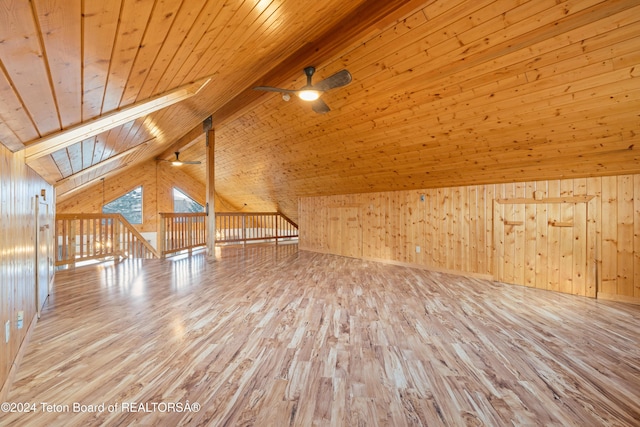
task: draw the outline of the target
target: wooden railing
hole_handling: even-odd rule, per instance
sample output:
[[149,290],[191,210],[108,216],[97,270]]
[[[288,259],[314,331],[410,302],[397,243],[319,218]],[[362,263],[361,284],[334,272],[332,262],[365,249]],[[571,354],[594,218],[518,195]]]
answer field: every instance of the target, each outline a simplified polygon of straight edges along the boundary
[[[276,241],[291,240],[298,237],[297,225],[281,213],[222,213],[215,213],[216,221],[216,244],[233,243],[243,243],[263,241]],[[206,213],[160,213],[160,223],[158,239],[158,250],[162,256],[186,250],[190,251],[196,248],[206,246],[207,241],[206,230]]]
[[160,220],[158,236],[158,250],[162,257],[177,252],[187,250],[190,252],[196,248],[206,246],[206,213],[160,213]]
[[296,224],[281,213],[243,213],[236,212],[232,213],[216,213],[216,243],[243,243],[261,241],[271,241],[290,240],[298,237],[298,228]]
[[55,230],[56,235],[55,240],[57,248],[55,266],[69,265],[73,266],[77,263],[82,261],[114,259],[118,261],[124,258],[160,258],[159,254],[153,247],[121,214],[81,214],[57,214]]

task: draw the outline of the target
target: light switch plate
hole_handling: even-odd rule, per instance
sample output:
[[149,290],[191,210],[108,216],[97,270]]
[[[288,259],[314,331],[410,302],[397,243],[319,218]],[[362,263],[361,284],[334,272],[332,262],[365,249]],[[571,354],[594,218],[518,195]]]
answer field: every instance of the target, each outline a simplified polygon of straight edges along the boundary
[[17,318],[17,323],[16,325],[17,329],[22,329],[24,322],[24,311],[18,311]]

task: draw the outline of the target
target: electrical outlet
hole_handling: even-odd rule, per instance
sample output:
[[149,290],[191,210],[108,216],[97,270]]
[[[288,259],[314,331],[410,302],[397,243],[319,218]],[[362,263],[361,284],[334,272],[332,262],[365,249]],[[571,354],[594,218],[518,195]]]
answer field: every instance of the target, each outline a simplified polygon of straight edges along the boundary
[[8,343],[10,338],[10,322],[8,319],[5,324],[5,343]]
[[415,248],[415,252],[418,253],[422,252],[421,251],[421,248],[418,244]]
[[24,321],[24,311],[18,311],[17,318],[17,323],[16,325],[17,329],[22,329]]
[[421,202],[425,202],[425,194],[420,194],[420,200]]

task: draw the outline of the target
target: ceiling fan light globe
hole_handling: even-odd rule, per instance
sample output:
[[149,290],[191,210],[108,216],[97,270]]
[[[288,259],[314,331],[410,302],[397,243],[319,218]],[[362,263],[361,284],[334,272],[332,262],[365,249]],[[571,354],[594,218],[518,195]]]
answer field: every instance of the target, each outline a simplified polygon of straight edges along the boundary
[[172,164],[174,166],[181,166],[183,163],[180,161],[173,161]]
[[320,92],[315,90],[301,90],[296,94],[300,97],[299,98],[305,101],[314,101],[318,99],[320,95]]

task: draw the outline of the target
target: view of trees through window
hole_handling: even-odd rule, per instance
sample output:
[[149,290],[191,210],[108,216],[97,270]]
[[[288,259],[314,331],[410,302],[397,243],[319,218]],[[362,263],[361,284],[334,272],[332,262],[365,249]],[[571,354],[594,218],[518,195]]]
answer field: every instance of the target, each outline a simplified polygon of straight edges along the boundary
[[103,206],[102,211],[104,213],[121,213],[127,221],[132,224],[142,224],[142,186],[139,186],[122,196]]
[[176,188],[173,189],[174,207],[174,213],[189,213],[204,212],[204,207],[198,203],[181,191]]

